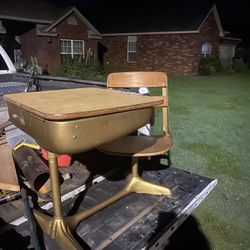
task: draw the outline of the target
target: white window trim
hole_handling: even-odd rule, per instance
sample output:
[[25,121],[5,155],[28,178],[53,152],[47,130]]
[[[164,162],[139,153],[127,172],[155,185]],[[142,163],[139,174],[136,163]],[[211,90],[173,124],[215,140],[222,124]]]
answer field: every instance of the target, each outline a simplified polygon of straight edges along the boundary
[[[84,40],[80,40],[64,39],[60,39],[60,54],[63,55],[71,55],[72,60],[74,57],[74,55],[82,55],[84,59],[85,55],[84,50],[85,45]],[[71,43],[71,53],[62,52],[61,49],[61,41],[67,41]],[[76,42],[74,41],[81,42],[82,42],[83,47],[82,45],[83,50],[82,53],[74,53],[73,46],[73,42]]]
[[[212,44],[210,42],[206,42],[202,44],[201,53],[205,58],[207,55],[211,55],[212,53]],[[205,48],[203,51],[203,46]]]
[[[135,63],[136,61],[137,60],[133,61],[129,60],[129,53],[132,52],[136,53],[137,56],[137,36],[128,36],[127,45],[127,62],[131,63]],[[135,43],[136,45],[136,47],[134,51],[130,50],[129,49],[129,44],[131,43]]]

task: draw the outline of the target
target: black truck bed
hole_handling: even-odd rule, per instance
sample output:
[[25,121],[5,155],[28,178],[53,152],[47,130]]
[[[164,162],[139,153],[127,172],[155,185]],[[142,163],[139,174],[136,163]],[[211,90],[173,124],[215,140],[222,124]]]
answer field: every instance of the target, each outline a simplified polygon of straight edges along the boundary
[[[212,179],[200,176],[172,167],[169,168],[162,164],[156,162],[148,164],[146,161],[143,165],[143,178],[170,187],[173,191],[173,196],[170,198],[162,196],[158,196],[139,194],[131,194],[81,222],[76,230],[76,235],[80,243],[87,249],[137,249],[162,249],[170,235],[176,230],[217,184],[217,180]],[[67,200],[63,204],[65,214],[74,213],[77,209],[82,210],[87,208],[109,197],[119,191],[125,186],[124,174],[116,174],[112,177],[110,177]],[[6,244],[18,244],[18,249],[26,249],[30,243],[29,223],[25,222],[0,237],[5,240]],[[40,235],[40,245],[47,249],[60,249],[52,239],[46,235]],[[13,235],[21,242],[12,241]],[[19,247],[24,245],[24,248]]]

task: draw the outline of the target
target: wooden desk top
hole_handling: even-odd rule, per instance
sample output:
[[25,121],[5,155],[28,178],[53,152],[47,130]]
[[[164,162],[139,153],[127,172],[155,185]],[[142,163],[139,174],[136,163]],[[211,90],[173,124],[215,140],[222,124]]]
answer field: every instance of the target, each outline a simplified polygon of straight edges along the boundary
[[163,103],[162,97],[155,97],[144,96],[128,93],[114,91],[109,89],[93,88],[81,88],[77,89],[57,90],[50,91],[34,92],[13,94],[9,94],[4,96],[6,102],[14,105],[23,110],[36,115],[47,120],[65,120],[83,118],[96,116],[126,111],[146,108],[155,106]]

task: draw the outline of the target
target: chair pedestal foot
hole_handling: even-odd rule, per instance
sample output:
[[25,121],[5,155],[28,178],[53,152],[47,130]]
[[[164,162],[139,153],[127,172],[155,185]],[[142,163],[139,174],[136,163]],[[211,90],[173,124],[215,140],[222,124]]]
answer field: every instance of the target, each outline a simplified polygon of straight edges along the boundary
[[51,217],[40,212],[36,210],[33,210],[34,215],[39,224],[44,232],[51,236],[58,244],[58,245],[64,249],[81,250],[83,249],[75,239],[72,234],[70,228],[67,224],[63,217],[59,218]]
[[162,195],[171,196],[172,194],[171,190],[169,188],[159,185],[148,182],[143,180],[138,176],[132,176],[130,181],[127,185],[126,189],[130,192],[140,193],[156,195]]

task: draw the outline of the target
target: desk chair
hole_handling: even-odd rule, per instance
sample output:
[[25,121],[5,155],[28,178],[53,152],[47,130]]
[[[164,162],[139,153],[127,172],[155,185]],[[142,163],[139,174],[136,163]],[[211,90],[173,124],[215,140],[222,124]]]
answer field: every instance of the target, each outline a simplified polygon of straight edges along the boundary
[[157,87],[162,89],[162,96],[164,101],[160,106],[162,109],[163,125],[162,123],[163,133],[164,134],[155,136],[142,136],[128,135],[108,143],[102,145],[98,148],[101,152],[112,155],[125,156],[131,157],[132,173],[131,178],[127,186],[127,191],[130,192],[143,193],[159,195],[171,195],[171,190],[165,187],[147,182],[141,179],[138,173],[138,164],[139,158],[161,155],[168,153],[172,145],[172,139],[169,128],[168,110],[167,77],[165,73],[159,72],[121,72],[119,73],[112,73],[108,75],[107,84],[107,88],[133,88],[148,87],[153,88]]

